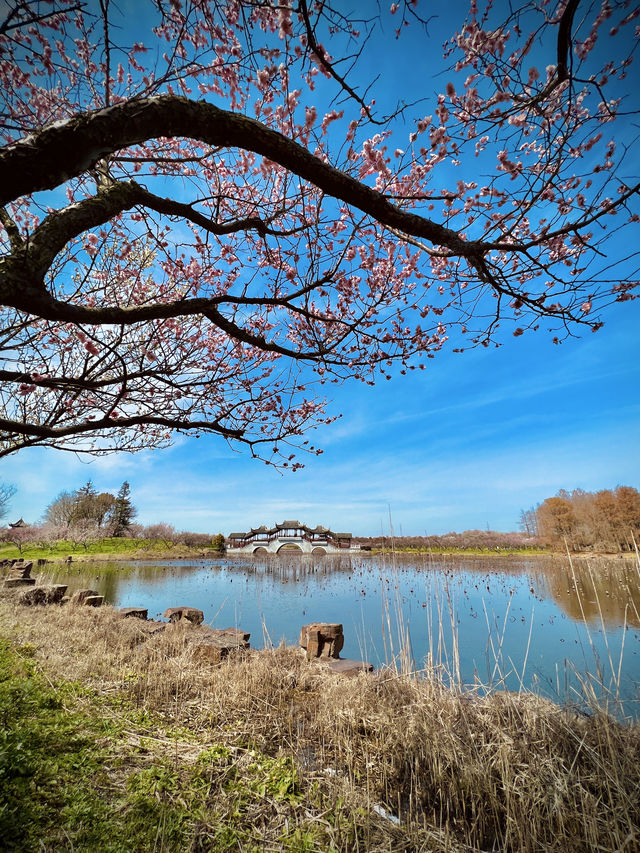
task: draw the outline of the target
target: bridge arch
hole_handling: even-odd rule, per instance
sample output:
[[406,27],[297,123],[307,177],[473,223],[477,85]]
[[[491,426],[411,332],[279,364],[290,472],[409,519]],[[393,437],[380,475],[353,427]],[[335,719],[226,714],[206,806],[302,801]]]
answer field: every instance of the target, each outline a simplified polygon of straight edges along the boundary
[[263,546],[255,547],[252,553],[255,555],[260,555],[267,554],[269,553],[267,549]]
[[313,548],[312,553],[312,554],[317,556],[326,555],[327,552],[325,548],[318,546]]
[[297,544],[293,543],[285,543],[279,547],[277,551],[278,554],[283,553],[302,553],[303,549]]

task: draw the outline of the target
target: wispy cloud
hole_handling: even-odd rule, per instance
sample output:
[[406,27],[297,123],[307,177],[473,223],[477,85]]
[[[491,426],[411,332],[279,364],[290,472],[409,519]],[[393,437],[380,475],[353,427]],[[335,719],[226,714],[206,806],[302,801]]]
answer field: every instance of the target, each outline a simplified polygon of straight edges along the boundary
[[445,355],[428,370],[370,388],[357,383],[335,388],[334,411],[344,411],[342,420],[311,435],[312,442],[325,448],[324,455],[307,457],[304,471],[284,475],[231,449],[213,436],[198,440],[181,437],[170,450],[106,456],[91,460],[39,448],[3,460],[0,479],[18,486],[11,513],[35,521],[58,492],[77,488],[91,478],[98,489],[116,491],[124,479],[129,480],[141,523],[165,521],[181,528],[223,533],[290,518],[368,535],[388,528],[390,508],[395,527],[406,533],[440,532],[471,527],[515,528],[520,510],[563,488],[600,489],[623,483],[640,486],[640,404],[633,392],[640,380],[637,334],[633,316],[624,314],[618,326],[581,341],[570,341],[557,349],[536,336],[494,352],[477,351],[457,358]]

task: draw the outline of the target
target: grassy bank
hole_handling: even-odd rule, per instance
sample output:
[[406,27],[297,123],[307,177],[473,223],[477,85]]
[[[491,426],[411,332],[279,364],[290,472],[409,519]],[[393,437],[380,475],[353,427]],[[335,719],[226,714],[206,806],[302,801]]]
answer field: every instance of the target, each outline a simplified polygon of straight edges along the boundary
[[506,556],[553,556],[553,551],[543,547],[516,547],[492,548],[470,547],[449,548],[445,547],[435,548],[428,548],[398,545],[385,547],[369,547],[362,553],[370,553],[374,555],[385,554],[432,556],[481,556],[485,557]]
[[209,667],[192,661],[192,641],[201,628],[177,626],[152,634],[148,623],[120,619],[111,608],[25,608],[6,596],[0,599],[0,716],[2,720],[0,836],[9,851],[147,851],[288,851],[635,850],[640,842],[640,726],[620,724],[602,714],[577,716],[533,695],[500,694],[477,699],[446,688],[435,676],[421,681],[391,673],[341,680],[304,661],[296,650],[283,648],[253,653],[244,659]]
[[21,552],[16,545],[0,543],[0,560],[21,558],[28,559],[45,559],[53,561],[63,561],[69,556],[76,560],[163,559],[182,559],[209,556],[213,558],[222,555],[220,551],[210,545],[206,546],[190,547],[183,544],[156,540],[152,541],[140,539],[114,538],[101,539],[84,545],[63,539],[48,546],[29,544],[24,545]]

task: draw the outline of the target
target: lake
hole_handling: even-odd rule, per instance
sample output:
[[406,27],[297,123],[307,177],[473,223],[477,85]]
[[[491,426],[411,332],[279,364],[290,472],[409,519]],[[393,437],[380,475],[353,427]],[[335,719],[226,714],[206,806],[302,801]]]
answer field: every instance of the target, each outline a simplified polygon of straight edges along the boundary
[[240,627],[250,632],[253,648],[281,642],[297,643],[301,626],[311,621],[342,622],[346,641],[341,656],[368,660],[377,667],[387,664],[401,669],[438,670],[448,681],[511,690],[532,689],[555,700],[583,707],[590,692],[609,703],[612,711],[640,718],[640,569],[629,559],[579,559],[510,557],[354,556],[300,556],[204,559],[191,561],[84,563],[46,568],[53,582],[67,583],[70,591],[90,586],[115,606],[142,606],[148,608],[150,618],[160,618],[167,607],[189,604],[204,611],[206,624],[216,627]]

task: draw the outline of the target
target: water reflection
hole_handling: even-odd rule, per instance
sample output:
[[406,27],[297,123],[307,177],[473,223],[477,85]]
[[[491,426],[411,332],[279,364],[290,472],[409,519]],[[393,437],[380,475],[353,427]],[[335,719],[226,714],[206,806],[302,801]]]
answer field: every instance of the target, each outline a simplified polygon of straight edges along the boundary
[[640,572],[627,560],[573,560],[517,558],[388,557],[291,555],[284,558],[273,557],[200,560],[187,564],[178,561],[84,564],[52,568],[52,580],[67,583],[71,592],[82,587],[94,588],[115,606],[147,606],[150,617],[160,616],[168,606],[191,605],[204,610],[206,623],[219,627],[239,627],[251,632],[254,648],[270,642],[296,643],[301,625],[311,621],[343,622],[345,630],[344,656],[369,659],[373,664],[437,668],[455,680],[511,689],[530,687],[564,701],[577,695],[585,681],[597,675],[596,691],[624,698],[626,711],[639,696],[640,670]]
[[618,627],[626,624],[640,628],[640,575],[636,566],[625,559],[611,560],[592,560],[555,561],[544,570],[536,573],[536,578],[543,595],[551,596],[568,616],[577,621],[585,622],[591,625],[603,624],[607,627]]

